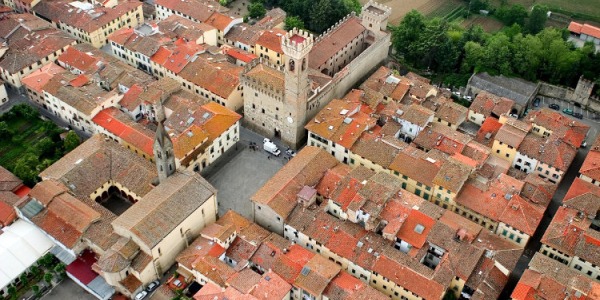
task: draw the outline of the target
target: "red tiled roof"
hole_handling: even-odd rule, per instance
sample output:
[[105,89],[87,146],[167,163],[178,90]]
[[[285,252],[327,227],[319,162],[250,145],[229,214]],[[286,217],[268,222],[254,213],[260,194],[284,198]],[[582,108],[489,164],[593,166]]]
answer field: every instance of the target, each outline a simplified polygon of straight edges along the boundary
[[22,79],[22,83],[29,88],[39,94],[41,93],[44,86],[54,75],[59,74],[65,72],[63,68],[54,63],[49,64],[44,66],[40,69],[35,71]]
[[372,271],[376,272],[420,297],[424,299],[440,299],[445,291],[445,287],[434,281],[426,278],[403,265],[391,259],[384,255],[381,255],[376,261],[373,267]]
[[545,208],[537,206],[526,200],[519,195],[513,195],[511,199],[500,216],[499,221],[503,222],[520,231],[525,233],[532,237],[543,216]]
[[265,31],[260,35],[255,45],[263,46],[277,53],[283,54],[283,49],[282,51],[281,45],[283,37],[287,33],[285,30],[274,28],[275,29]]
[[218,12],[214,12],[204,23],[205,23],[212,26],[216,28],[222,32],[235,20],[231,17]]
[[600,28],[596,27],[586,23],[583,26],[581,29],[581,33],[586,35],[591,36],[595,38],[600,39]]
[[119,105],[120,105],[130,111],[134,111],[141,103],[141,99],[139,97],[144,91],[142,87],[137,84],[133,84],[129,89],[123,96],[123,97],[120,102],[119,100]]
[[92,121],[116,136],[124,140],[125,142],[130,144],[151,157],[153,156],[153,146],[154,140],[153,136],[144,133],[134,128],[129,124],[123,122],[116,116],[123,113],[116,108],[110,107],[99,112],[92,120]]
[[577,34],[581,33],[581,31],[583,24],[578,23],[573,21],[571,21],[568,27],[568,29],[570,32],[577,33]]
[[[435,223],[435,220],[428,216],[417,210],[411,210],[408,216],[404,222],[397,235],[398,238],[405,241],[411,245],[416,248],[421,248],[425,244],[428,235],[432,228]],[[422,230],[422,232],[418,234],[417,230]]]
[[498,119],[488,116],[485,120],[480,128],[477,133],[475,140],[480,143],[489,147],[491,147],[497,133],[500,129],[502,127],[502,123],[499,122]]
[[5,202],[0,200],[0,225],[2,226],[6,226],[16,219],[17,216],[15,211],[13,207]]
[[325,63],[332,57],[346,46],[350,42],[365,32],[366,30],[358,17],[351,17],[337,27],[330,33],[326,35],[318,42],[316,42],[309,55],[309,67],[313,69],[319,69],[319,67]]
[[598,147],[598,143],[600,140],[600,136],[593,144],[584,161],[579,171],[581,174],[586,176],[596,181],[600,181],[600,148]]
[[85,72],[86,71],[91,69],[96,66],[96,65],[99,60],[95,57],[79,50],[74,47],[69,47],[66,51],[61,54],[57,59],[57,63],[63,63],[69,66]]
[[242,62],[248,63],[257,58],[259,57],[255,55],[237,48],[228,48],[225,53],[230,56],[237,60],[244,61]]

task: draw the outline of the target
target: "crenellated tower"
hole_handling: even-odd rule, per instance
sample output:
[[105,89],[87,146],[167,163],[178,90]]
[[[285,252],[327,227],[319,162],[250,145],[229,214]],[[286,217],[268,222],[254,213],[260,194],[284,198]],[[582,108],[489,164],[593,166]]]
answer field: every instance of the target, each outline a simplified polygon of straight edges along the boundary
[[366,28],[374,33],[378,37],[385,34],[387,27],[388,19],[391,14],[391,8],[382,4],[370,0],[369,2],[362,7],[360,16],[362,25]]
[[165,182],[163,181],[175,172],[176,166],[173,147],[173,143],[164,127],[164,122],[166,118],[163,105],[161,101],[159,101],[154,107],[156,119],[158,123],[153,146],[154,157],[157,169],[159,183]]
[[306,120],[307,104],[310,92],[310,82],[308,76],[309,72],[308,61],[310,51],[313,47],[314,41],[313,35],[305,31],[294,28],[294,29],[288,32],[282,40],[282,49],[285,55],[285,67],[284,71],[285,85],[285,91],[284,102],[289,109],[288,114],[285,118],[286,127],[293,132],[289,142],[295,145],[298,140],[303,138],[304,130],[304,124]]

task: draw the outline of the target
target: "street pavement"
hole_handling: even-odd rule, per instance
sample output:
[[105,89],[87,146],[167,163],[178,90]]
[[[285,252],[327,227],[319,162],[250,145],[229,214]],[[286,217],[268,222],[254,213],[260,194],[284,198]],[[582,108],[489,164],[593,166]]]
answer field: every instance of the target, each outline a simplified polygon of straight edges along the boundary
[[[562,204],[562,200],[576,177],[579,175],[579,170],[588,153],[592,143],[596,139],[600,125],[594,113],[582,109],[573,105],[568,102],[557,99],[545,97],[541,97],[540,107],[535,109],[539,109],[543,107],[547,107],[551,104],[558,104],[560,108],[559,112],[563,115],[583,123],[591,127],[586,138],[587,144],[587,148],[580,148],[574,160],[559,185],[536,231],[527,244],[524,252],[510,276],[508,282],[500,295],[499,299],[510,299],[510,296],[519,279],[528,265],[534,253],[540,250],[541,244],[541,239],[557,210]],[[576,112],[582,113],[585,117],[580,120],[562,113],[562,108],[569,108]]]
[[74,300],[97,300],[97,298],[93,296],[86,291],[69,278],[65,278],[63,281],[47,294],[40,299],[47,300],[67,300],[65,299]]
[[[263,150],[262,146],[264,137],[242,127],[240,129],[240,140],[237,144],[224,154],[214,163],[201,173],[218,191],[217,197],[219,208],[219,217],[231,209],[251,220],[253,219],[250,198],[258,189],[288,162],[288,160],[283,153],[278,157],[273,156]],[[279,141],[274,141],[283,152],[285,149]],[[257,144],[257,149],[253,150],[250,146],[250,142]]]

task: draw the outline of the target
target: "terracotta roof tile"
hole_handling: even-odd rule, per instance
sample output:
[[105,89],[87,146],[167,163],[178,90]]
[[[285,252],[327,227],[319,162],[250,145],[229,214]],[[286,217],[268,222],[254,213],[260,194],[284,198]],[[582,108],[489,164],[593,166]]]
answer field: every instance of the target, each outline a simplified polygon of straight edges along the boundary
[[267,271],[262,277],[259,281],[255,288],[251,291],[251,295],[252,295],[258,299],[264,300],[275,299],[283,299],[287,293],[291,290],[292,286],[289,284],[282,278],[278,275],[272,271]]
[[273,28],[275,29],[265,31],[261,34],[256,42],[256,45],[264,47],[277,53],[283,54],[283,51],[281,47],[283,35],[284,37],[287,31],[277,28]]
[[54,75],[59,74],[65,72],[63,68],[54,63],[51,63],[30,74],[22,79],[22,83],[27,87],[41,95],[42,90],[45,85]]
[[316,185],[328,169],[333,167],[338,164],[337,160],[320,148],[307,146],[301,151],[270,180],[251,197],[252,202],[268,205],[285,220],[296,205],[296,193],[305,185]]
[[348,43],[363,34],[366,30],[358,17],[351,17],[334,29],[334,30],[323,37],[314,45],[309,55],[309,67],[313,69],[318,69],[339,51],[343,49]]
[[504,114],[509,114],[511,110],[514,105],[514,101],[507,98],[497,96],[486,91],[481,91],[475,98],[469,108],[469,110],[479,114],[483,114],[485,117],[492,116],[496,118]]
[[213,1],[195,0],[191,1],[169,0],[157,0],[156,4],[164,7],[181,13],[195,19],[195,21],[204,22],[216,11],[226,11],[227,9],[219,5],[218,1]]
[[586,176],[596,181],[600,181],[600,137],[598,137],[591,146],[589,151],[579,171],[581,174]]
[[496,135],[502,126],[503,124],[498,121],[498,119],[488,116],[485,120],[482,125],[479,129],[475,138],[476,141],[486,146],[491,147],[495,139]]
[[202,23],[204,23],[209,25],[223,32],[224,32],[229,25],[233,22],[234,22],[234,18],[232,17],[216,11],[214,11],[207,20]]
[[402,240],[417,248],[422,248],[426,241],[427,237],[433,226],[436,221],[422,213],[417,210],[411,210],[399,231],[397,237]]
[[23,185],[22,180],[6,169],[4,167],[0,166],[0,191],[6,191],[13,192],[17,190],[17,189]]
[[43,1],[34,6],[32,10],[37,14],[57,23],[63,23],[82,30],[86,32],[92,32],[102,28],[107,25],[113,22],[122,16],[138,9],[142,4],[138,2],[131,1],[119,2],[115,7],[95,6],[88,10],[83,10],[73,5],[68,1],[62,1],[58,0],[49,2]]

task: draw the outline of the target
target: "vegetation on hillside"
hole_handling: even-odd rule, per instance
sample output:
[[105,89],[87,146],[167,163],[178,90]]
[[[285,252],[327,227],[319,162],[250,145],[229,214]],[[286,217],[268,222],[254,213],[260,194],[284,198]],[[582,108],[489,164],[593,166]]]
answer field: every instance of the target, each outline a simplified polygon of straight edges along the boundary
[[[533,81],[542,80],[552,83],[573,86],[582,74],[587,79],[596,80],[600,79],[600,54],[595,54],[593,46],[588,44],[582,48],[574,48],[572,44],[566,41],[568,32],[552,28],[546,28],[534,34],[526,32],[517,22],[499,32],[492,34],[485,33],[479,26],[464,29],[457,25],[438,18],[427,19],[418,12],[414,10],[407,14],[398,26],[392,28],[393,46],[400,61],[410,67],[435,73],[442,76],[445,82],[452,85],[464,85],[472,73],[485,71],[491,74],[500,74],[508,76],[516,76]],[[537,31],[537,27],[531,31]]]

